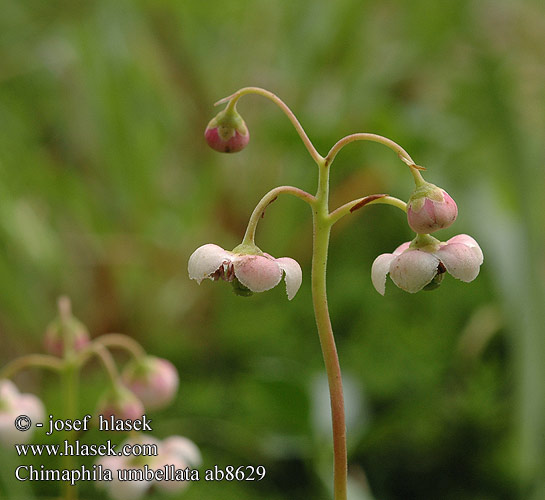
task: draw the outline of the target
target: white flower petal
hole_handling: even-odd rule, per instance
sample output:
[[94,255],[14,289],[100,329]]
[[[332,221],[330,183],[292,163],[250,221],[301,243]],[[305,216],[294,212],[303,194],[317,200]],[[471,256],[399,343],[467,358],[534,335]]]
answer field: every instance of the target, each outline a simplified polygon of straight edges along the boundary
[[189,277],[195,280],[200,284],[204,279],[208,278],[223,265],[224,262],[228,262],[232,260],[233,254],[214,244],[205,244],[197,249],[189,258],[188,269]]
[[[118,479],[117,472],[112,474],[113,479],[109,484],[108,492],[113,500],[138,500],[143,498],[152,483],[145,480],[137,480],[139,479],[120,481]],[[141,469],[144,467],[130,466],[127,469]]]
[[[157,488],[157,490],[165,492],[171,495],[174,493],[183,491],[189,487],[191,481],[183,479],[185,480],[156,480],[153,482],[154,488]],[[176,470],[184,470],[189,467],[190,470],[191,468],[188,463],[182,460],[176,455],[165,454],[161,453],[164,464],[161,465],[161,469],[165,468],[170,469],[175,473]],[[190,477],[184,473],[184,478]]]
[[169,437],[162,442],[161,453],[176,456],[179,460],[184,462],[193,467],[200,465],[202,461],[202,457],[199,449],[195,443],[186,437],[174,435]]
[[463,243],[448,243],[440,248],[436,253],[437,257],[441,260],[450,274],[456,278],[465,282],[469,282],[475,279],[479,273],[480,264],[482,263],[482,253],[476,252],[475,247],[471,247]]
[[[112,470],[112,475],[117,476],[117,470],[129,467],[126,457],[112,455],[110,456],[105,456],[99,457],[96,461],[96,465],[102,465],[103,468]],[[97,486],[101,485],[105,486],[107,484],[106,482],[98,481]]]
[[[99,458],[96,462],[96,466],[101,466],[105,469],[109,469],[112,473],[112,477],[113,481],[117,481],[117,471],[123,469],[131,468],[124,457],[118,456],[104,456]],[[98,481],[94,484],[96,484],[97,489],[110,489],[110,482],[106,481]]]
[[371,274],[372,282],[375,288],[381,295],[385,295],[385,287],[386,277],[390,270],[390,266],[392,262],[395,257],[394,254],[389,253],[385,253],[378,256],[374,261],[372,265]]
[[14,385],[13,387],[17,393],[12,401],[7,401],[7,407],[0,411],[0,444],[7,446],[11,446],[16,443],[26,443],[31,439],[33,432],[32,428],[26,432],[20,432],[15,428],[14,423],[17,416],[22,415],[26,415],[34,422],[43,420],[45,412],[43,404],[39,398],[32,394],[19,394],[17,389]]
[[33,421],[40,421],[44,419],[45,411],[44,406],[41,400],[36,396],[32,394],[22,394],[17,401],[17,411],[24,415],[28,415]]
[[293,299],[301,285],[302,281],[302,271],[300,265],[293,259],[286,257],[276,259],[276,262],[283,271],[284,271],[285,275],[286,290],[289,300]]
[[390,266],[390,276],[396,285],[400,288],[410,293],[416,293],[429,283],[435,277],[439,263],[439,259],[433,254],[420,250],[408,250],[394,259]]
[[249,289],[254,292],[262,292],[273,288],[280,282],[282,275],[282,271],[275,260],[264,256],[252,255],[234,255],[232,259],[235,275],[240,282]]
[[399,255],[409,248],[411,242],[409,241],[402,244],[395,249],[393,253],[394,256],[398,256]]
[[10,380],[6,379],[2,379],[0,382],[0,403],[3,403],[5,405],[11,406],[11,403],[16,400],[19,396],[19,392],[17,388],[14,383]]
[[483,264],[484,258],[483,253],[480,247],[474,238],[468,235],[464,234],[460,234],[453,237],[448,240],[446,244],[455,243],[459,243],[464,244],[472,249],[472,250],[476,255],[479,259],[479,265]]

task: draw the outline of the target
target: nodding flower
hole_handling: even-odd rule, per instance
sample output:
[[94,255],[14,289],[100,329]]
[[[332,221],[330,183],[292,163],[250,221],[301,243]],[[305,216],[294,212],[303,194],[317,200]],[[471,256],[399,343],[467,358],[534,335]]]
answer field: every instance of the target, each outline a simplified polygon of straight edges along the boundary
[[446,242],[441,242],[426,234],[425,245],[417,244],[418,237],[412,242],[403,243],[392,253],[387,253],[379,255],[372,264],[371,276],[374,287],[383,296],[385,292],[386,277],[389,273],[392,280],[398,287],[410,293],[415,293],[423,289],[431,290],[438,287],[447,271],[454,277],[465,282],[471,282],[477,277],[483,260],[483,254],[478,244],[471,236],[462,234],[452,237]]
[[302,282],[302,273],[301,268],[295,260],[287,257],[275,258],[268,254],[262,252],[256,247],[251,248],[252,253],[243,253],[249,250],[241,245],[233,251],[227,251],[214,244],[205,244],[197,249],[190,257],[188,265],[189,276],[200,284],[204,279],[223,280],[232,283],[235,291],[238,295],[248,296],[253,293],[266,291],[278,285],[284,274],[288,299],[291,300],[297,292]]

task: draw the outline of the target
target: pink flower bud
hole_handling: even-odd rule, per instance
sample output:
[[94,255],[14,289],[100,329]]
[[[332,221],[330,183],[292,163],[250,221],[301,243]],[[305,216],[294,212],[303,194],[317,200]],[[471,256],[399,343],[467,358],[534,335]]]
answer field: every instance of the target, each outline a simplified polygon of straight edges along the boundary
[[173,364],[167,360],[152,356],[146,356],[145,358],[131,362],[125,369],[123,373],[123,382],[142,402],[146,408],[155,409],[167,406],[173,399],[178,388],[179,379],[177,371]]
[[57,317],[47,328],[44,336],[43,343],[45,351],[53,355],[61,357],[64,355],[66,335],[70,336],[74,351],[79,351],[88,345],[90,341],[88,330],[83,323],[73,317],[62,319]]
[[112,416],[116,419],[127,419],[134,420],[140,418],[144,415],[145,411],[143,404],[130,390],[122,386],[118,386],[114,389],[111,389],[103,396],[98,405],[97,414],[102,415],[106,419]]
[[422,234],[428,234],[450,226],[456,219],[458,211],[456,204],[446,191],[430,183],[425,183],[416,189],[410,198],[407,207],[407,214],[409,226],[417,233]]
[[244,121],[237,111],[228,107],[219,113],[209,123],[205,131],[205,139],[210,147],[219,152],[232,153],[240,151],[249,143],[249,132]]

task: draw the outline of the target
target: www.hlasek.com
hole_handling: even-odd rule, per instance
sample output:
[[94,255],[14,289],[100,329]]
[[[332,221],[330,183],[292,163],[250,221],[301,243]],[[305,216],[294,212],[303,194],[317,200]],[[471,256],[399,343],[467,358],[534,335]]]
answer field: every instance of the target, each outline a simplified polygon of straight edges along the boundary
[[81,443],[78,439],[72,443],[65,439],[61,448],[61,444],[14,444],[18,456],[122,456],[127,457],[136,456],[157,456],[158,452],[158,448],[156,444],[125,444],[116,452],[117,445],[108,440],[102,444],[89,444]]
[[[266,467],[249,465],[235,466],[229,465],[222,467],[217,465],[203,472],[189,467],[180,468],[172,464],[163,464],[156,460],[155,467],[147,464],[130,467],[130,459],[126,468],[112,470],[100,464],[96,464],[90,467],[82,466],[70,469],[48,469],[42,464],[38,466],[28,465],[20,465],[15,468],[15,477],[20,481],[63,481],[74,485],[80,481],[169,481],[198,481],[202,478],[206,481],[261,481],[266,475]],[[64,440],[62,444],[14,444],[17,456],[93,456],[104,457],[108,456],[131,457],[158,457],[160,451],[156,443],[127,443],[119,447],[109,440],[101,444]],[[142,419],[128,420],[120,420],[113,417],[105,418],[99,414],[98,431],[151,431],[151,420],[144,415]],[[87,415],[81,419],[56,419],[50,414],[49,419],[49,429],[45,434],[49,436],[57,431],[87,431],[92,417]],[[15,427],[20,431],[28,431],[33,424],[28,416],[22,415],[15,420]],[[35,423],[35,427],[42,428],[43,423]]]

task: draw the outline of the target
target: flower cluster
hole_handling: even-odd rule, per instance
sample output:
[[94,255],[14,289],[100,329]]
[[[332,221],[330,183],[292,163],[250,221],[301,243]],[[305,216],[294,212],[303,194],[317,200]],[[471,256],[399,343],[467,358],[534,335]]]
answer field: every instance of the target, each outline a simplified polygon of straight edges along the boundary
[[[36,366],[49,368],[62,376],[68,371],[63,368],[81,369],[90,356],[95,355],[100,358],[109,376],[109,384],[98,404],[96,413],[108,419],[113,416],[117,422],[140,419],[148,409],[159,409],[169,404],[175,396],[179,383],[178,373],[172,362],[147,354],[141,346],[128,336],[120,334],[106,334],[91,340],[87,327],[72,315],[69,298],[61,297],[59,301],[59,315],[47,327],[44,338],[44,345],[48,355],[38,354],[20,358],[3,368],[0,380],[0,445],[9,446],[28,441],[32,435],[33,425],[25,432],[21,432],[16,426],[17,417],[24,415],[33,422],[43,421],[45,413],[44,404],[33,394],[21,394],[15,385],[8,379],[21,369]],[[149,445],[154,447],[141,449],[152,450],[139,456],[114,455],[100,458],[96,464],[110,471],[111,481],[98,481],[97,486],[106,489],[109,496],[115,500],[136,500],[145,496],[150,488],[178,493],[190,484],[183,474],[201,463],[200,451],[193,442],[183,436],[172,436],[160,441],[144,434],[133,432],[123,445]],[[110,350],[111,347],[122,348],[131,353],[133,359],[119,372]],[[75,400],[76,394],[67,393],[66,398]],[[147,477],[139,476],[146,468],[152,471],[146,471]],[[136,478],[122,476],[126,473],[130,475],[136,473]],[[67,407],[67,412],[76,410]]]
[[[438,230],[450,227],[458,216],[458,206],[445,190],[424,180],[421,173],[424,168],[417,165],[402,147],[386,137],[370,133],[356,133],[345,136],[335,143],[325,157],[319,154],[290,108],[279,98],[269,91],[256,87],[246,87],[215,103],[227,103],[226,109],[218,114],[208,125],[205,132],[206,142],[215,150],[228,153],[239,151],[247,145],[249,138],[248,130],[235,108],[239,99],[248,94],[260,95],[274,102],[289,118],[318,168],[318,189],[314,196],[294,186],[280,186],[269,191],[259,202],[251,215],[242,243],[230,252],[214,244],[207,244],[200,247],[190,256],[188,264],[189,277],[200,284],[204,279],[223,280],[231,283],[236,294],[246,296],[272,289],[285,277],[288,299],[292,300],[301,285],[302,273],[299,264],[291,258],[275,258],[256,247],[254,242],[257,224],[268,206],[281,193],[289,193],[310,204],[313,216],[312,292],[315,317],[327,373],[329,381],[342,379],[335,344],[327,303],[326,274],[329,239],[332,226],[343,217],[371,203],[392,205],[406,212],[408,225],[417,234],[414,239],[399,246],[394,252],[380,255],[373,262],[371,276],[374,287],[380,294],[385,295],[386,279],[388,273],[398,287],[410,293],[437,288],[447,272],[464,283],[476,279],[483,261],[483,254],[478,244],[471,236],[461,234],[442,242],[430,235]],[[410,169],[416,187],[407,203],[386,194],[376,194],[350,201],[330,212],[329,207],[329,182],[332,162],[343,147],[354,141],[368,141],[380,143],[393,150]],[[347,498],[346,418],[341,384],[331,383],[329,387],[334,450],[334,483],[335,497]]]
[[[386,277],[388,273],[398,287],[410,293],[437,288],[447,272],[464,282],[470,282],[476,278],[483,260],[483,254],[477,242],[470,236],[463,234],[454,237],[443,243],[428,234],[452,225],[456,218],[458,210],[455,202],[444,190],[429,183],[425,183],[417,188],[411,197],[407,206],[407,216],[410,227],[418,233],[413,241],[402,244],[392,253],[386,253],[377,257],[372,266],[372,281],[376,290],[384,296]],[[214,244],[205,244],[197,249],[190,257],[188,265],[189,276],[200,284],[204,279],[223,280],[232,283],[236,293],[240,295],[250,295],[254,292],[262,292],[277,286],[284,274],[289,301],[294,297],[302,282],[301,268],[295,260],[285,257],[277,259],[253,246],[249,247],[242,245],[229,252]]]

